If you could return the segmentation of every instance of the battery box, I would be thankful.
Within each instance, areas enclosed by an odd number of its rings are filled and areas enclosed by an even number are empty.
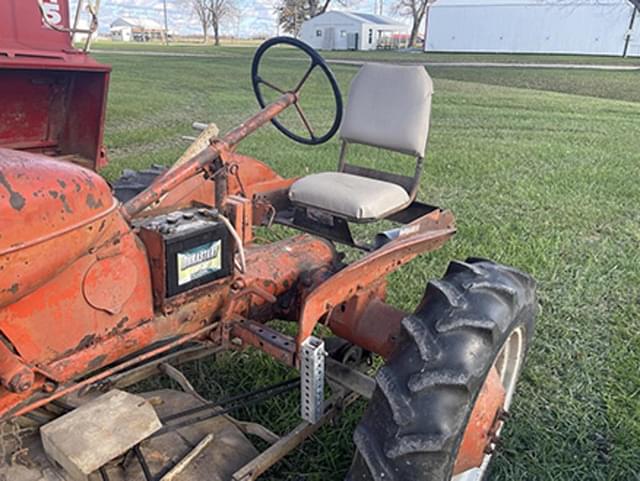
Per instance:
[[[146,246],[150,262],[154,294],[156,304],[162,304],[164,300],[194,288],[231,275],[233,270],[233,240],[224,224],[216,219],[217,210],[205,208],[191,208],[143,219],[137,226],[140,230],[140,237]]]

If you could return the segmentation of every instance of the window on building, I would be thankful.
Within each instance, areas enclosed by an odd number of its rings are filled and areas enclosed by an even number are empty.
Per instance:
[[[373,40],[373,31],[374,30],[370,29],[368,31],[368,43],[371,44],[372,44]]]
[[[322,31],[321,29],[317,29],[316,32],[316,37],[321,37],[322,35]]]
[[[346,37],[347,35],[347,31],[345,30],[341,30],[340,34],[342,38],[343,37]]]

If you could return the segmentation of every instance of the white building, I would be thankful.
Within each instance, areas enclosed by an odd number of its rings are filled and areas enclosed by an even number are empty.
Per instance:
[[[128,26],[117,26],[115,27],[111,27],[110,31],[111,39],[114,41],[121,41],[130,42],[132,39],[132,28]]]
[[[329,11],[304,22],[300,32],[300,39],[317,49],[324,50],[371,50],[379,48],[397,48],[405,45],[409,35],[409,27],[392,19],[372,14],[338,11]]]
[[[123,17],[118,17],[110,26],[110,31],[112,40],[119,41],[141,41],[158,40],[163,39],[164,33],[164,28],[158,22],[148,19],[142,19]]]
[[[640,0],[556,0],[437,0],[429,9],[426,22],[426,33],[425,50],[447,52],[492,52],[615,55],[640,56],[640,13],[635,10],[634,3],[640,9]]]

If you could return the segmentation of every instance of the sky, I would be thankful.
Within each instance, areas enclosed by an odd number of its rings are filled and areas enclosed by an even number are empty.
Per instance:
[[[277,33],[277,24],[273,6],[277,0],[235,0],[241,12],[238,19],[223,22],[221,30],[223,35],[229,35],[238,37],[269,36]],[[99,19],[100,23],[99,32],[108,33],[110,24],[116,19],[121,16],[137,18],[148,18],[163,24],[163,0],[101,0]],[[191,13],[188,0],[167,0],[167,6],[170,31],[174,31],[180,34],[201,34],[201,29],[197,17]],[[375,0],[346,0],[347,6],[342,6],[335,2],[335,9],[349,9],[355,11],[373,13]],[[391,16],[391,0],[385,0],[385,15]],[[71,0],[72,7],[77,3]]]

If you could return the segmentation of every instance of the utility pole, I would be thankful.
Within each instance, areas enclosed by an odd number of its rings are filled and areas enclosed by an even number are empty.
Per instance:
[[[627,32],[625,35],[625,42],[622,56],[626,58],[628,56],[628,52],[631,40],[633,33],[634,26],[638,10],[634,7],[632,14],[629,27]]]
[[[427,42],[429,31],[429,19],[431,11],[432,1],[428,0],[426,6],[425,12],[424,29],[424,34],[423,51],[426,52],[427,50]]]
[[[638,12],[640,12],[640,0],[630,0],[634,7],[630,21],[630,24],[627,32],[625,35],[625,42],[622,55],[623,57],[627,57],[630,44],[632,37],[636,19]]]
[[[379,15],[383,15],[384,7],[384,0],[375,0],[374,5],[374,14]]]
[[[163,0],[164,20],[164,32],[165,44],[168,45],[169,43],[168,21],[167,4],[167,0]]]

